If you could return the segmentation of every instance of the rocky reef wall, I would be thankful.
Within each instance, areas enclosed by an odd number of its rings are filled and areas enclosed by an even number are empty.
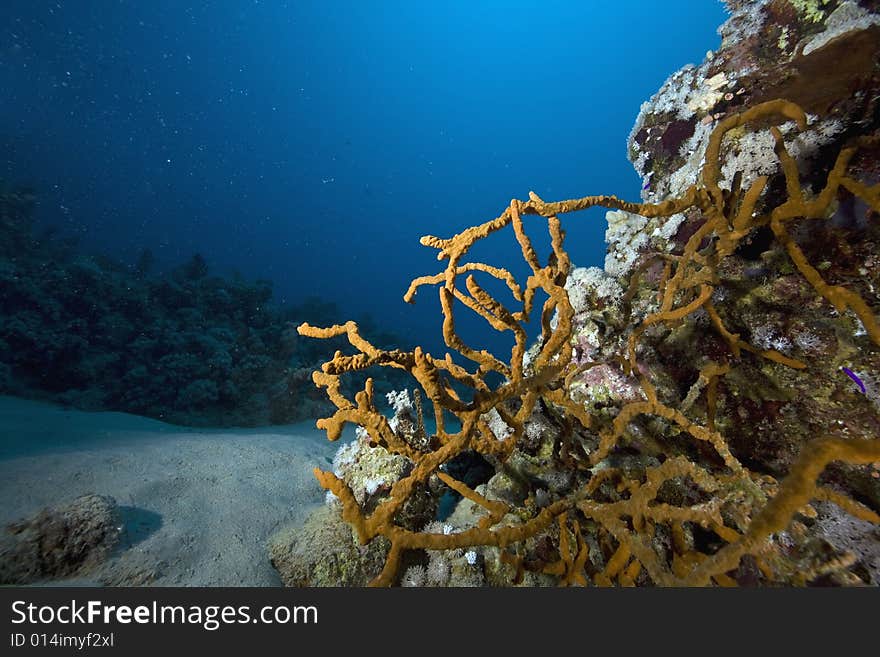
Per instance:
[[[405,300],[435,286],[444,316],[444,340],[463,358],[378,349],[351,322],[322,329],[303,324],[299,333],[321,339],[345,337],[351,345],[312,376],[338,410],[319,424],[335,440],[346,422],[360,425],[358,443],[342,448],[332,471],[315,473],[328,492],[328,517],[349,523],[352,533],[309,530],[308,536],[334,536],[337,544],[304,547],[305,538],[278,537],[272,548],[284,580],[301,584],[464,585],[880,585],[880,295],[880,110],[880,11],[876,2],[759,0],[727,3],[732,15],[720,29],[722,45],[699,65],[681,68],[641,109],[628,142],[630,158],[643,180],[641,203],[601,195],[557,202],[513,200],[500,216],[448,238],[424,237],[447,268],[414,280]],[[605,268],[576,269],[564,247],[563,221],[577,221],[571,214],[594,205],[609,208]],[[379,412],[371,383],[352,398],[341,393],[341,380],[372,365],[409,372],[414,386],[394,396],[396,414],[390,420]],[[532,274],[523,282],[489,263],[467,261],[470,246],[510,229]],[[466,344],[455,331],[456,312],[473,312],[515,340],[509,357]],[[534,312],[541,316],[542,337],[528,345],[523,323]],[[552,255],[541,263],[530,235],[545,228]],[[290,558],[305,553],[348,562],[328,568]],[[508,291],[503,303],[479,281],[489,277]],[[343,582],[319,575],[356,572]],[[437,431],[426,429],[425,416],[433,416]]]

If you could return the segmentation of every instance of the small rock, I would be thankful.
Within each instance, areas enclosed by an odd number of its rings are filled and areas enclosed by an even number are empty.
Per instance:
[[[78,498],[66,506],[43,509],[30,518],[11,523],[0,535],[0,585],[22,584],[84,574],[105,560],[119,540],[121,522],[115,500],[111,497],[89,494]]]

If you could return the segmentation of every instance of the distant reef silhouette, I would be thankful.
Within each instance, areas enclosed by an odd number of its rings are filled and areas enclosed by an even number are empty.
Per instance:
[[[33,216],[38,194],[28,187],[0,184],[0,371],[0,394],[47,400],[86,410],[112,410],[129,412],[187,426],[254,426],[289,423],[319,416],[329,408],[310,378],[313,368],[344,343],[324,345],[299,337],[293,328],[299,321],[334,323],[342,314],[333,302],[312,297],[295,306],[282,308],[272,302],[273,282],[265,280],[249,281],[237,274],[227,277],[213,274],[206,258],[199,253],[166,273],[154,274],[155,255],[146,248],[132,265],[104,255],[85,254],[74,238],[64,236],[56,228],[36,229]],[[398,337],[386,332],[380,339],[391,348],[398,346]],[[392,389],[388,376],[376,381],[381,388]]]

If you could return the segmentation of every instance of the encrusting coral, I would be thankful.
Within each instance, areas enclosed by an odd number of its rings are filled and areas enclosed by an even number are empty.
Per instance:
[[[700,178],[679,196],[656,204],[626,202],[609,195],[548,203],[532,193],[528,201],[513,200],[500,216],[449,238],[422,237],[421,244],[435,248],[447,267],[438,274],[416,278],[403,298],[411,303],[420,287],[438,286],[445,344],[476,365],[474,370],[420,350],[389,351],[376,348],[362,336],[353,322],[322,329],[302,324],[298,333],[319,339],[345,336],[357,354],[336,353],[312,378],[338,408],[331,417],[317,421],[331,441],[339,438],[346,422],[364,427],[371,443],[413,463],[372,509],[364,509],[346,483],[333,473],[316,470],[317,480],[341,502],[343,516],[364,544],[382,535],[391,543],[377,585],[397,584],[410,551],[478,548],[502,581],[515,582],[527,571],[557,578],[564,584],[735,585],[737,570],[748,556],[765,582],[789,581],[775,535],[812,512],[811,501],[831,501],[859,519],[880,524],[878,513],[839,490],[819,484],[820,476],[831,461],[859,464],[880,463],[880,440],[872,436],[818,437],[806,444],[782,481],[744,466],[714,423],[718,384],[742,358],[759,358],[800,372],[808,364],[764,345],[753,345],[725,325],[716,291],[721,265],[755,230],[769,228],[807,283],[840,313],[851,309],[874,344],[880,346],[880,327],[868,303],[856,291],[827,283],[791,236],[792,227],[806,219],[826,219],[842,194],[853,196],[880,213],[880,184],[868,185],[848,175],[848,165],[860,147],[877,146],[863,137],[842,149],[818,194],[802,188],[798,170],[779,125],[792,120],[803,131],[809,120],[797,104],[773,99],[719,121],[710,137]],[[565,287],[571,269],[559,216],[599,205],[651,219],[698,211],[703,220],[679,254],[655,253],[634,270],[623,302],[630,303],[649,262],[663,262],[652,311],[631,311],[625,346],[612,360],[584,362],[575,356],[574,310]],[[553,491],[533,490],[521,500],[496,499],[450,475],[448,465],[462,454],[478,453],[502,474],[518,444],[530,440],[531,424],[540,413],[560,427],[550,445],[556,467],[565,468],[566,483]],[[644,341],[656,328],[673,328],[701,312],[729,349],[719,360],[705,363],[680,407],[660,397],[650,369],[638,357]],[[431,440],[415,446],[377,409],[371,380],[351,401],[341,393],[341,376],[377,366],[397,368],[411,375],[431,405],[437,429]],[[739,174],[727,190],[719,185],[725,134],[745,128],[770,131],[784,179],[782,202],[769,202],[768,176],[757,176],[743,189]],[[416,492],[447,487],[481,510],[471,525],[450,531],[422,531],[400,520],[403,507]],[[635,398],[613,412],[598,410],[573,394],[591,368],[609,365],[634,379]],[[509,227],[531,272],[523,286],[505,269],[465,259],[473,244]],[[513,334],[509,359],[468,345],[455,330],[455,301],[481,316],[494,329]],[[543,265],[525,229],[529,215],[545,219],[552,251]],[[511,310],[476,280],[486,275],[506,288],[517,306]],[[540,308],[541,336],[531,350],[525,325],[542,295],[547,296]],[[662,428],[646,438],[633,424],[641,416],[655,419]],[[705,389],[705,424],[688,414]]]

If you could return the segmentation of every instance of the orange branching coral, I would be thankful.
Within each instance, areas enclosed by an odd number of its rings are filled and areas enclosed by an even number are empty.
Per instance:
[[[730,371],[730,363],[707,363],[680,409],[664,405],[636,357],[650,326],[676,323],[702,308],[736,360],[745,351],[798,370],[807,365],[775,351],[755,348],[727,329],[711,300],[720,264],[754,228],[768,225],[806,280],[839,311],[852,309],[875,344],[880,344],[880,328],[867,303],[857,293],[826,283],[788,234],[787,226],[802,218],[824,218],[842,187],[880,212],[880,185],[868,186],[849,177],[846,170],[858,144],[841,151],[820,193],[810,196],[800,185],[797,169],[775,124],[791,120],[803,129],[807,120],[802,110],[790,102],[776,99],[720,121],[710,138],[701,179],[680,197],[657,204],[628,203],[610,195],[547,203],[532,192],[528,201],[513,200],[500,216],[446,239],[426,235],[420,242],[438,250],[438,259],[448,261],[442,273],[415,278],[403,298],[411,303],[422,286],[437,286],[442,313],[444,342],[475,365],[474,370],[455,363],[449,355],[439,359],[418,348],[411,352],[379,350],[360,335],[354,322],[322,329],[302,324],[298,333],[318,339],[345,335],[357,354],[338,353],[313,376],[315,384],[325,389],[338,410],[317,424],[335,441],[348,421],[366,428],[371,443],[412,460],[412,469],[392,485],[385,499],[369,512],[361,507],[345,482],[331,472],[316,471],[318,482],[341,500],[344,516],[364,543],[383,535],[391,546],[384,568],[373,584],[393,585],[405,551],[495,546],[502,549],[501,562],[523,567],[523,559],[504,550],[542,533],[555,534],[559,558],[538,568],[568,584],[633,584],[639,576],[659,585],[734,585],[731,575],[744,555],[752,554],[767,579],[774,573],[762,558],[772,534],[784,530],[811,499],[829,499],[860,518],[880,523],[876,513],[840,493],[816,485],[825,465],[835,460],[856,464],[880,461],[880,439],[817,439],[807,446],[782,484],[749,471],[735,456],[714,423],[717,381]],[[628,373],[638,376],[644,399],[624,404],[612,421],[592,414],[570,396],[571,381],[585,369],[573,365],[571,340],[574,311],[564,288],[571,266],[558,216],[595,206],[623,210],[647,217],[665,217],[693,208],[705,219],[678,256],[662,255],[666,263],[658,292],[659,307],[630,327],[626,353],[618,354]],[[489,499],[442,470],[444,464],[469,449],[503,463],[512,455],[539,403],[592,439],[592,447],[567,445],[568,465],[579,475],[573,491],[543,505],[521,505]],[[350,401],[341,393],[340,376],[375,366],[400,368],[411,375],[432,405],[437,431],[429,449],[419,450],[398,435],[375,405],[372,381]],[[768,179],[760,176],[744,191],[737,176],[730,191],[719,186],[724,134],[740,126],[770,123],[785,181],[786,201],[770,209],[760,207]],[[405,528],[394,519],[415,490],[434,478],[485,510],[477,525],[452,533],[428,533]],[[680,440],[659,444],[656,465],[633,469],[615,467],[609,459],[627,438],[630,423],[640,415],[654,416],[716,455],[705,462],[683,453]],[[523,285],[506,269],[464,260],[474,243],[510,227],[531,272]],[[508,358],[468,345],[455,330],[454,307],[456,300],[484,319],[493,329],[513,334],[513,346]],[[545,218],[552,251],[543,265],[524,227],[528,214]],[[540,309],[541,335],[531,352],[525,326],[541,293],[547,297]],[[506,288],[517,307],[513,311],[477,282],[477,276],[489,276]],[[589,565],[587,532],[613,550],[603,566]],[[691,534],[696,526],[715,535],[720,546],[706,552],[696,547]],[[686,414],[705,388],[707,421],[703,426]],[[490,425],[489,412],[497,414],[510,431],[499,437]],[[486,379],[491,372],[502,375],[503,382],[493,386]],[[456,416],[458,430],[449,428],[443,414]],[[634,281],[623,302],[633,297]]]

